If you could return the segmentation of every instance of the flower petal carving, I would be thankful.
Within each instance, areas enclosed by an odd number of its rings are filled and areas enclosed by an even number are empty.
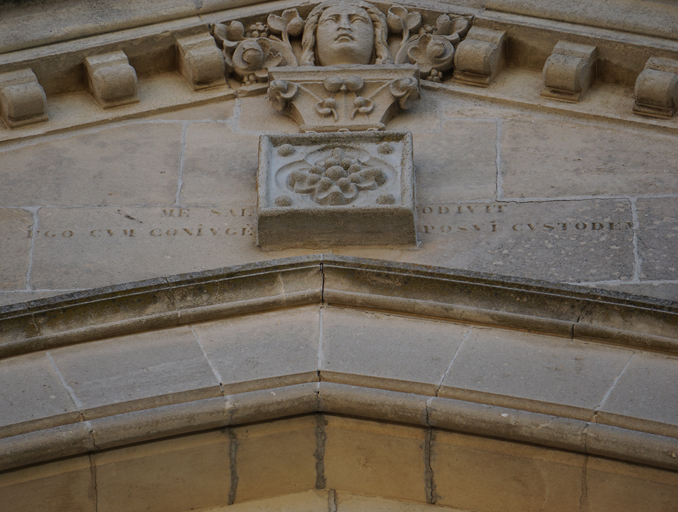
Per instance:
[[[390,85],[390,91],[393,96],[398,99],[398,104],[401,109],[406,110],[411,106],[414,100],[420,97],[420,93],[418,80],[413,77],[406,77],[399,79],[393,80]]]
[[[443,70],[451,68],[453,64],[454,52],[454,48],[451,42],[442,36],[436,35],[424,34],[419,39],[416,45],[411,46],[408,51],[408,55],[412,63],[416,63],[424,75],[428,75],[432,69]]]
[[[269,85],[267,94],[267,98],[275,110],[280,111],[285,109],[289,100],[293,99],[297,92],[298,88],[296,84],[283,80],[274,80]]]

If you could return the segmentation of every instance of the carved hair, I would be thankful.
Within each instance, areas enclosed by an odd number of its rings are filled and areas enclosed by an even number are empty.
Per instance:
[[[374,49],[376,56],[375,64],[385,64],[393,62],[388,48],[387,40],[388,30],[386,17],[381,11],[372,5],[361,0],[343,0],[339,2],[336,0],[328,0],[316,6],[311,12],[306,20],[302,41],[302,46],[301,65],[315,65],[316,32],[321,15],[328,8],[333,6],[350,4],[362,8],[367,12],[373,25],[374,33]]]

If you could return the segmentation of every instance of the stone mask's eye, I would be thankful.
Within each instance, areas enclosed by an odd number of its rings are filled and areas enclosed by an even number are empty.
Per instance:
[[[351,14],[349,18],[351,23],[361,22],[364,23],[369,23],[369,22],[365,17],[364,15],[358,14]]]

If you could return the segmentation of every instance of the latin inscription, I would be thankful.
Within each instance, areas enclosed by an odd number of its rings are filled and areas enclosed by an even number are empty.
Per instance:
[[[520,222],[516,222],[511,210],[514,205],[508,204],[468,204],[466,205],[426,205],[418,208],[419,230],[421,234],[480,233],[495,233],[508,231],[515,234],[537,232],[597,232],[633,230],[633,223],[629,221],[614,221],[607,218],[603,219],[591,218],[584,216],[578,219],[556,220],[530,219]]]
[[[558,235],[566,235],[580,233],[605,233],[634,230],[633,222],[626,220],[617,220],[606,217],[596,218],[595,213],[579,215],[569,211],[565,219],[530,218],[528,214],[520,212],[522,204],[510,203],[438,205],[427,204],[417,207],[419,235],[490,235],[499,233],[514,237],[519,237],[526,234],[548,233]],[[34,229],[30,226],[25,230],[27,238],[67,239],[86,238],[94,240],[117,239],[187,239],[229,237],[253,237],[256,233],[255,211],[250,207],[198,209],[170,207],[151,210],[151,214],[133,216],[120,209],[116,212],[133,223],[135,227],[119,227],[108,225],[95,225],[84,227],[65,226],[58,229]]]

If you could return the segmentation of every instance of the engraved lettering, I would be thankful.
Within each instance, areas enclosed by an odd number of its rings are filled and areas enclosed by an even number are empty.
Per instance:
[[[193,232],[187,228],[183,228],[183,231],[192,236],[193,234]]]
[[[426,234],[430,234],[432,230],[436,229],[435,228],[435,226],[431,226],[425,225],[423,227],[425,235]]]
[[[430,207],[425,207],[422,209],[422,213],[424,214],[428,214],[432,213],[433,209]]]
[[[150,233],[151,236],[161,236],[162,234],[162,233],[161,229],[157,228],[154,229],[150,231]],[[158,233],[155,232],[157,231]]]
[[[577,223],[575,226],[576,229],[579,230],[584,230],[587,228],[587,224],[585,223]]]
[[[446,206],[439,206],[438,213],[441,214],[446,214],[450,212],[449,208]]]

